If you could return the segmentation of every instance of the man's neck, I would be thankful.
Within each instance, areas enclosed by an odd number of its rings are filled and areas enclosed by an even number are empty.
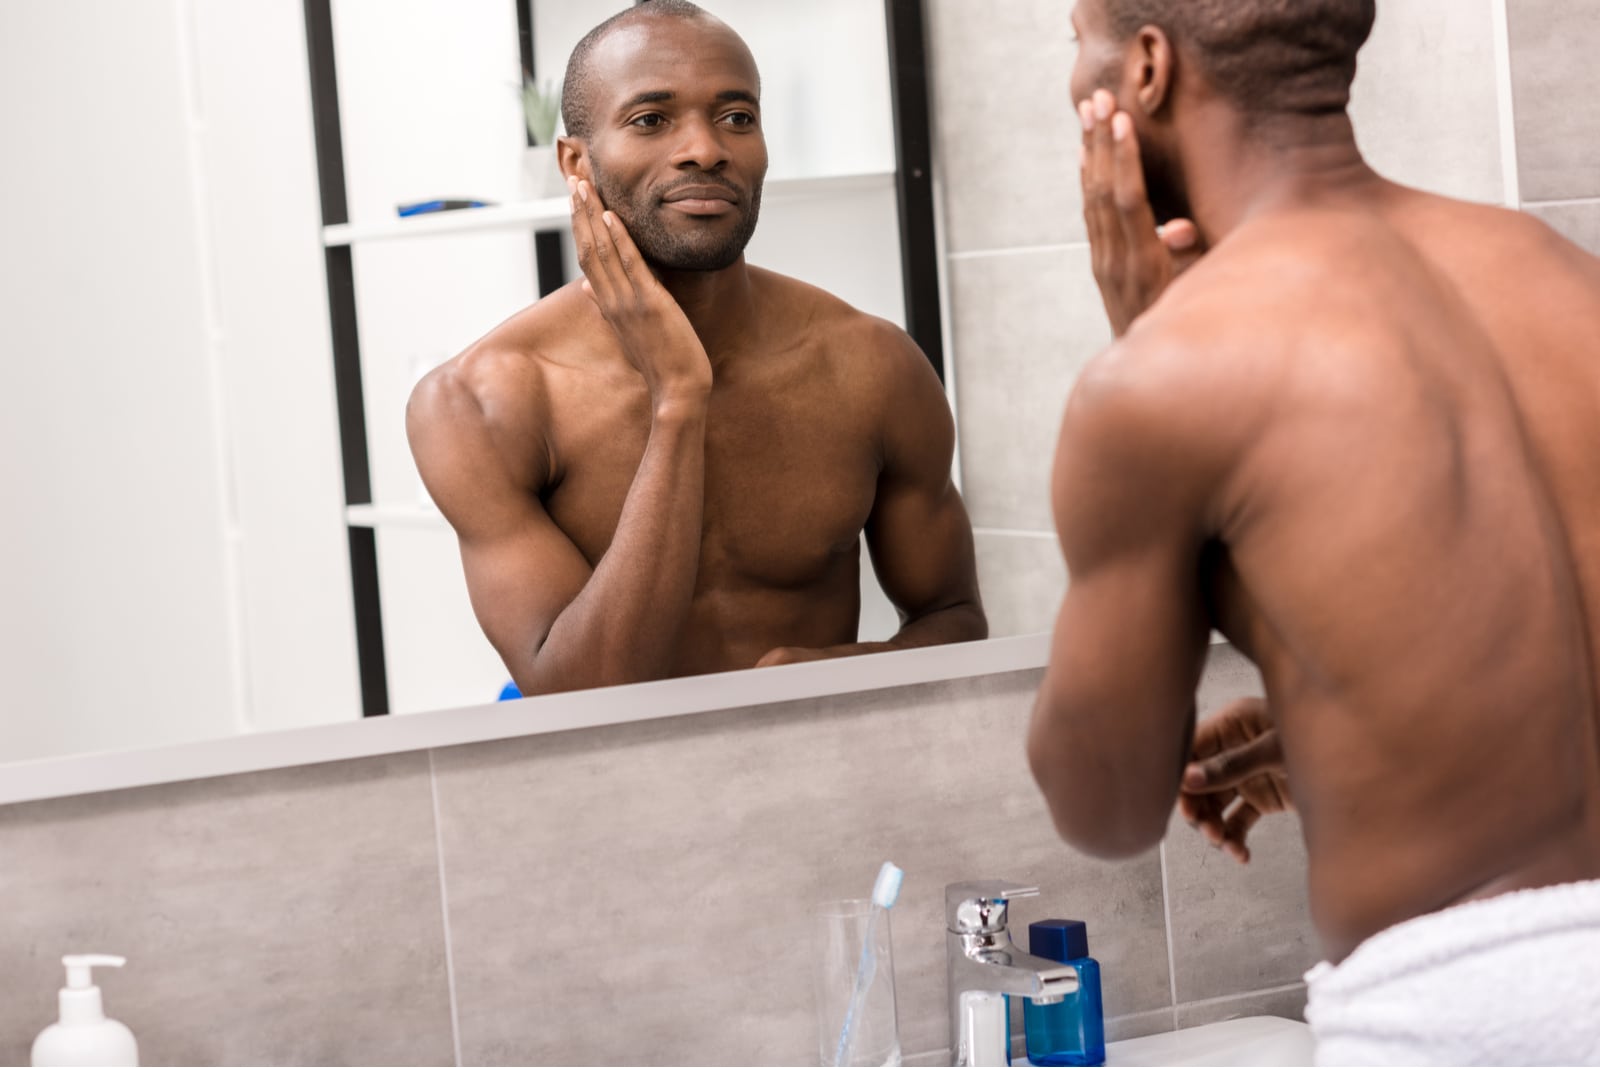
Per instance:
[[[720,271],[657,271],[658,279],[681,307],[704,347],[714,368],[743,349],[754,328],[756,318],[752,285],[748,268],[742,256],[732,265]]]
[[[1183,153],[1186,180],[1194,221],[1208,244],[1215,245],[1240,225],[1263,214],[1373,194],[1384,182],[1365,162],[1356,143],[1352,126],[1346,113],[1268,120],[1249,128],[1237,111],[1218,106],[1210,122],[1193,126]]]

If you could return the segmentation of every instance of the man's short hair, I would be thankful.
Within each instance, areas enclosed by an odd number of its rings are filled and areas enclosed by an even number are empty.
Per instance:
[[[1185,45],[1197,57],[1208,80],[1250,116],[1339,112],[1347,108],[1358,52],[1369,37],[1376,17],[1376,0],[1105,0],[1113,32],[1121,39],[1131,38],[1143,25],[1158,25],[1179,46]]]
[[[597,89],[592,71],[591,57],[594,50],[613,30],[648,17],[672,17],[684,19],[713,18],[708,12],[688,0],[645,0],[612,16],[590,30],[574,48],[566,69],[561,100],[562,121],[567,135],[586,141],[592,134],[594,99]]]

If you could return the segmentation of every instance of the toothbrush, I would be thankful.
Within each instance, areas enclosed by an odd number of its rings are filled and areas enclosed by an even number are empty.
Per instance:
[[[891,862],[886,861],[880,869],[873,888],[870,910],[860,958],[838,1043],[834,1063],[841,1066],[849,1064],[856,1033],[855,1026],[876,970],[875,943],[878,921],[897,901],[905,873]]]

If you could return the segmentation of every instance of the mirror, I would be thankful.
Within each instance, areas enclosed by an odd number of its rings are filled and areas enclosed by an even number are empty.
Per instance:
[[[527,227],[349,242],[359,339],[373,505],[347,513],[343,499],[330,325],[307,68],[306,25],[296,5],[181,5],[181,19],[153,18],[143,4],[115,5],[87,24],[43,0],[6,7],[4,85],[11,95],[2,130],[18,161],[0,180],[9,202],[22,205],[5,252],[7,366],[2,405],[8,513],[0,671],[13,684],[0,725],[0,762],[164,744],[348,720],[360,711],[346,521],[374,534],[391,707],[398,714],[492,701],[507,676],[467,610],[453,534],[427,509],[399,418],[416,377],[531,300],[537,281]],[[750,261],[811,281],[880,316],[904,323],[885,14],[880,4],[833,0],[799,11],[752,0],[705,3],[745,37],[762,68],[771,171]],[[520,202],[523,140],[517,81],[517,13],[507,0],[336,0],[331,4],[350,229],[394,227],[395,205],[440,195]],[[584,0],[540,0],[533,22],[537,74],[561,70],[570,43],[617,6]],[[882,602],[864,607],[863,637],[893,632]]]

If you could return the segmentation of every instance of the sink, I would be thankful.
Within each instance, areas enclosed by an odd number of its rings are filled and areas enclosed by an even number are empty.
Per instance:
[[[1304,1022],[1271,1016],[1257,1016],[1228,1020],[1185,1029],[1114,1042],[1107,1045],[1107,1066],[1179,1066],[1183,1065],[1304,1066],[1313,1064],[1313,1045],[1310,1028]]]

